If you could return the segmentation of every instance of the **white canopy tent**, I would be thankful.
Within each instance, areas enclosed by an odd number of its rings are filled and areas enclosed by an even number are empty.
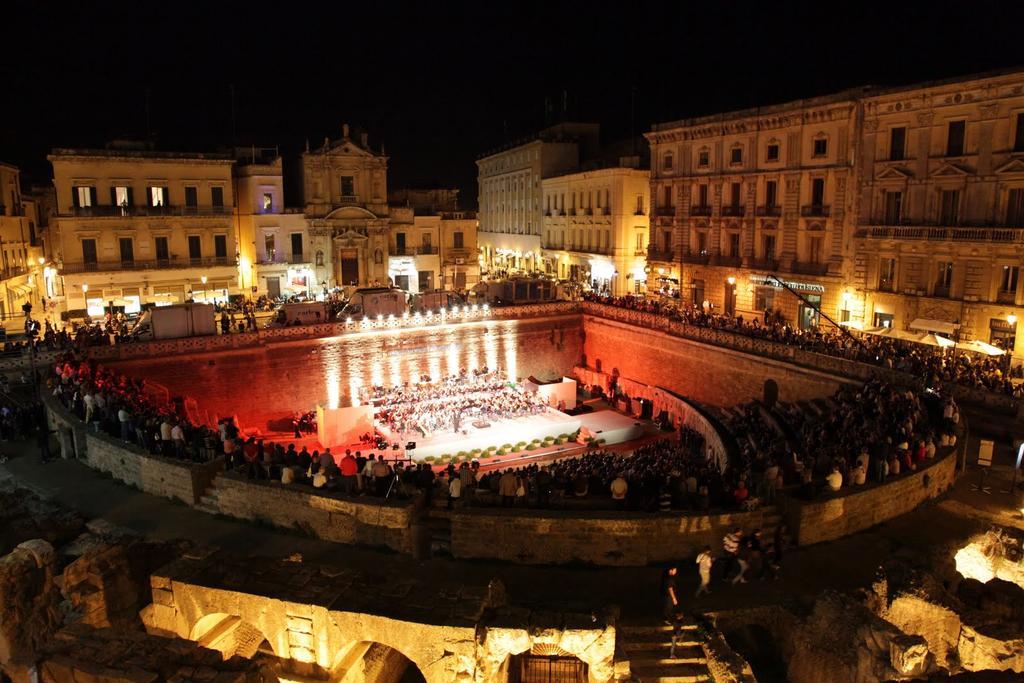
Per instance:
[[[917,318],[912,321],[909,326],[912,329],[928,332],[940,333],[947,336],[955,334],[960,325],[956,323],[931,319]]]
[[[990,356],[998,356],[1005,355],[1005,350],[991,344],[978,340],[972,340],[957,345],[958,351],[960,349]]]

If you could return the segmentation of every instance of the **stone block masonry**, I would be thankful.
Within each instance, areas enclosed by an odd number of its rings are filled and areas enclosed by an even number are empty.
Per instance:
[[[773,529],[778,518],[773,507],[755,511],[704,515],[591,512],[584,515],[535,510],[524,511],[475,509],[454,514],[451,518],[452,556],[461,559],[495,559],[527,564],[560,564],[578,562],[599,565],[639,566],[670,561],[696,555],[706,544],[718,549],[723,536],[738,525],[748,531],[756,528]]]
[[[666,387],[679,394],[709,405],[730,406],[762,398],[766,381],[772,380],[778,385],[780,401],[805,400],[830,396],[848,379],[742,352],[692,341],[660,332],[586,314],[584,318],[584,356],[587,366],[605,373],[622,376],[648,384]]]
[[[290,487],[275,483],[246,480],[230,474],[218,477],[211,505],[222,514],[238,518],[264,522],[280,527],[303,531],[325,540],[349,544],[387,547],[399,552],[412,553],[412,544],[410,526],[412,506],[365,498],[357,500],[314,491],[306,487],[295,486]]]

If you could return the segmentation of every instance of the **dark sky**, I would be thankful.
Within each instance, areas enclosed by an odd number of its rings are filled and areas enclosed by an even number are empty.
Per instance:
[[[308,138],[312,143],[339,136],[343,121],[369,130],[373,147],[383,142],[390,157],[390,187],[457,186],[471,203],[475,198],[475,158],[488,149],[560,117],[598,121],[605,139],[620,139],[655,122],[832,92],[852,85],[907,83],[1023,64],[1020,50],[1024,4],[1010,0],[846,2],[724,1],[542,3],[481,1],[467,4],[426,0],[416,3],[205,0],[201,2],[7,0],[4,4],[4,56],[0,63],[0,159],[20,165],[34,181],[50,179],[45,154],[53,146],[97,146],[112,138],[154,135],[160,147],[206,150],[233,143],[278,146],[294,160]]]

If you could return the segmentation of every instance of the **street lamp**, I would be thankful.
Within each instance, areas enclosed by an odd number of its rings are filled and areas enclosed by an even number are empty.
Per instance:
[[[83,295],[87,293],[90,286],[86,283],[81,285],[82,291],[83,291]]]
[[[1017,316],[1014,314],[1009,314],[1007,317],[1007,322],[1012,326],[1016,324],[1017,320]]]

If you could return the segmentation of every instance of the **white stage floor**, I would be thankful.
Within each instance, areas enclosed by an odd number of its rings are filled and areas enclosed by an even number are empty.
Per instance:
[[[410,440],[415,441],[417,445],[413,457],[417,461],[427,456],[454,455],[461,451],[468,452],[474,449],[485,449],[491,446],[501,447],[505,444],[515,444],[563,434],[571,434],[580,428],[581,422],[580,418],[566,415],[550,407],[545,413],[526,417],[504,420],[492,420],[489,427],[479,429],[470,424],[463,424],[466,433],[445,433],[435,434],[428,438],[410,434],[407,438],[393,434],[378,424],[378,429],[389,441],[405,443]]]
[[[600,439],[605,439],[605,445],[611,445],[639,438],[643,435],[643,427],[639,420],[611,410],[604,410],[591,413],[583,414],[578,417],[582,427],[588,430]]]

